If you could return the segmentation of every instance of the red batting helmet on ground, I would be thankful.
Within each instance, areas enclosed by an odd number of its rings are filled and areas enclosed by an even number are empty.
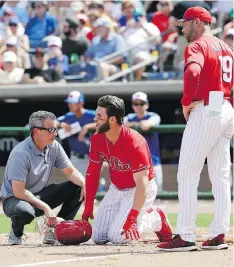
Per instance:
[[[56,225],[55,228],[55,235],[58,241],[63,244],[66,245],[77,245],[81,243],[86,242],[91,238],[92,234],[92,228],[88,221],[82,220],[70,220],[68,221],[63,221]]]

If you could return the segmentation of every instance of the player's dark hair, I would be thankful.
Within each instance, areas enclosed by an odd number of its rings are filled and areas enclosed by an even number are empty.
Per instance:
[[[98,106],[105,108],[106,108],[108,117],[112,117],[112,116],[116,117],[117,123],[122,126],[125,112],[125,107],[124,100],[112,95],[106,95],[98,99]]]

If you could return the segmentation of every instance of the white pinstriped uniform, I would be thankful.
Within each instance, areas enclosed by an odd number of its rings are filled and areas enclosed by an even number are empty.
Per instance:
[[[178,189],[180,205],[179,214],[177,224],[177,232],[183,240],[195,242],[195,225],[196,213],[197,191],[201,172],[207,157],[209,175],[212,185],[212,190],[214,197],[215,210],[214,217],[210,227],[210,237],[212,238],[229,231],[231,202],[230,189],[230,141],[234,133],[234,112],[230,103],[225,100],[222,106],[222,111],[220,116],[213,117],[208,114],[208,106],[204,106],[202,103],[197,104],[191,113],[184,132],[180,154],[178,173]]]
[[[120,190],[111,183],[109,190],[106,194],[99,207],[94,221],[92,238],[95,243],[100,244],[109,242],[114,243],[125,243],[126,241],[123,236],[120,235],[123,230],[123,226],[130,211],[132,207],[136,188],[133,188],[124,190]],[[161,218],[155,209],[152,213],[145,212],[150,208],[151,208],[156,197],[157,192],[157,188],[154,178],[149,182],[147,198],[143,207],[138,217],[138,226],[139,232],[141,237],[150,233],[161,230],[162,223],[161,222]]]

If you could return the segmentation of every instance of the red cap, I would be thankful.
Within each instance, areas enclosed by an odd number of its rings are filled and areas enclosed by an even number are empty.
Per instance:
[[[197,7],[194,7],[188,8],[184,14],[183,19],[177,20],[177,22],[175,24],[178,26],[183,26],[183,23],[184,21],[193,20],[197,18],[198,18],[202,21],[207,22],[211,24],[212,18],[212,17],[209,11],[204,8],[196,6]]]

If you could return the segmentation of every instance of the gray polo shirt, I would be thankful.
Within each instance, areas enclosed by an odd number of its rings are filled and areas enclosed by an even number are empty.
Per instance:
[[[0,197],[6,198],[12,196],[13,196],[12,185],[12,180],[23,181],[26,183],[26,189],[33,193],[41,191],[48,183],[49,178],[53,167],[63,169],[73,164],[70,161],[61,145],[55,140],[52,145],[48,145],[44,152],[41,152],[36,146],[31,136],[30,136],[13,148],[10,154],[3,176],[3,181],[0,193]]]

